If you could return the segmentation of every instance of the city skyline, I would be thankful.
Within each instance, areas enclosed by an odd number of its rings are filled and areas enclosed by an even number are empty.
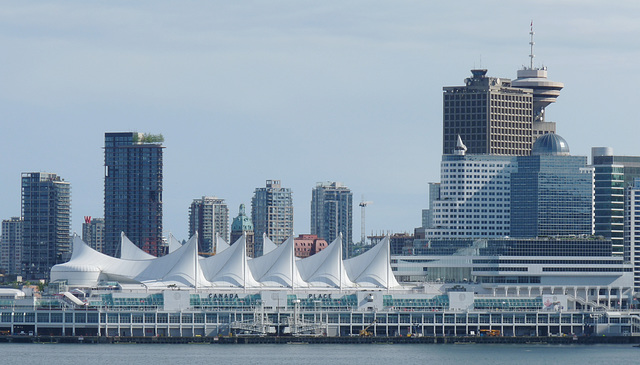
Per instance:
[[[2,160],[0,218],[20,216],[20,173],[28,171],[54,172],[73,184],[72,230],[80,234],[84,216],[103,217],[103,135],[111,130],[164,133],[164,232],[187,240],[187,209],[194,196],[215,195],[226,199],[229,206],[249,205],[253,190],[267,179],[278,179],[294,193],[294,234],[309,233],[309,203],[315,182],[340,180],[352,189],[356,204],[362,197],[375,203],[367,208],[367,231],[411,231],[420,225],[421,210],[428,207],[428,182],[438,181],[442,144],[442,85],[458,85],[471,68],[487,68],[489,76],[516,79],[516,71],[529,62],[529,24],[533,17],[536,35],[535,66],[547,65],[550,79],[565,83],[562,93],[546,118],[557,123],[557,132],[569,141],[573,155],[589,156],[591,147],[612,146],[616,155],[637,155],[633,133],[607,133],[625,130],[632,122],[639,26],[633,18],[640,6],[632,2],[619,3],[614,9],[603,4],[564,2],[526,4],[420,4],[405,2],[390,4],[349,3],[298,4],[286,1],[278,4],[208,4],[174,7],[164,2],[140,5],[65,3],[6,4],[0,12],[3,23],[0,42],[5,50],[1,104],[5,113],[0,143]],[[359,237],[360,213],[354,213],[354,237]]]

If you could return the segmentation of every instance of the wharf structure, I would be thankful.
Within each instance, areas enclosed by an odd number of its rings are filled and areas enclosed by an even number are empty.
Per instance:
[[[48,295],[38,296],[18,290],[4,290],[0,295],[0,333],[66,336],[206,336],[230,335],[263,336],[273,335],[336,336],[364,335],[369,336],[457,336],[476,335],[486,330],[498,330],[502,336],[603,335],[640,335],[640,311],[634,309],[631,294],[632,274],[620,258],[591,258],[603,261],[593,266],[607,269],[589,273],[590,285],[575,283],[578,272],[548,273],[543,267],[540,274],[531,276],[513,269],[522,265],[503,262],[506,258],[492,255],[469,258],[462,256],[448,256],[450,260],[469,261],[470,280],[447,283],[447,279],[406,284],[395,280],[403,277],[401,261],[423,257],[402,258],[390,255],[388,238],[360,256],[347,260],[342,259],[342,245],[339,238],[324,250],[306,259],[296,261],[292,237],[278,247],[265,238],[265,255],[254,259],[248,259],[243,238],[225,247],[215,256],[203,258],[197,255],[197,236],[184,245],[172,243],[166,256],[155,258],[143,252],[123,236],[120,258],[113,258],[93,250],[76,237],[73,243],[73,255],[70,261],[53,267]]]

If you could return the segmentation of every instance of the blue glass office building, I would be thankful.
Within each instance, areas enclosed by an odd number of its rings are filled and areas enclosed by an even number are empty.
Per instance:
[[[538,138],[534,144],[531,156],[518,156],[518,171],[511,175],[511,237],[565,236],[570,235],[593,235],[594,213],[593,193],[594,179],[593,168],[587,166],[587,156],[570,156],[568,144],[562,137],[552,133]]]
[[[626,230],[624,226],[625,212],[628,208],[625,202],[626,188],[634,185],[634,179],[640,177],[640,156],[619,156],[613,155],[613,149],[608,147],[592,147],[592,161],[595,171],[595,233],[613,241],[614,252],[619,255],[624,253],[625,259],[631,260],[631,248],[629,243],[625,241]]]
[[[120,237],[122,231],[136,245],[152,255],[161,255],[162,231],[162,182],[163,178],[162,169],[163,164],[161,143],[163,139],[161,135],[149,135],[133,132],[105,133],[105,181],[104,196],[105,222],[104,253],[115,257],[119,257]]]
[[[37,172],[21,173],[21,192],[23,227],[22,238],[23,242],[22,271],[26,279],[48,279],[51,267],[55,265],[66,261],[70,252],[71,198],[71,190],[70,183],[66,182],[59,176],[53,173]]]

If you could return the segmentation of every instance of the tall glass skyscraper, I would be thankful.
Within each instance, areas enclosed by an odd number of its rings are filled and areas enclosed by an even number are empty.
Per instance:
[[[217,234],[228,242],[229,238],[229,211],[224,199],[220,199],[216,197],[203,197],[200,199],[194,199],[190,207],[189,214],[189,238],[198,233],[198,251],[202,254],[215,254],[217,251]]]
[[[30,173],[23,173],[21,177],[22,183],[23,253],[23,275],[28,279],[47,279],[52,266],[63,262],[67,259],[70,250],[71,185],[54,173],[34,172]]]
[[[517,171],[511,174],[511,237],[567,236],[572,235],[593,235],[594,209],[593,197],[594,175],[593,168],[587,166],[587,156],[569,156],[569,146],[564,139],[553,133],[540,136],[534,144],[531,156],[518,156]]]
[[[629,247],[625,252],[625,257],[628,255],[633,266],[634,278],[634,286],[636,293],[640,292],[640,178],[636,178],[626,189],[625,200],[624,232],[625,238],[625,247]]]
[[[312,190],[311,213],[311,234],[323,239],[330,243],[337,238],[339,234],[343,234],[343,255],[347,253],[348,245],[352,243],[353,198],[350,189],[339,182],[326,182],[322,183],[317,183],[316,187]]]
[[[2,221],[2,228],[0,244],[0,269],[4,270],[6,274],[15,275],[21,274],[22,264],[22,257],[23,245],[22,241],[23,225],[23,220],[19,217],[14,217]]]
[[[256,247],[255,248],[255,256],[262,256],[263,233],[276,244],[280,244],[293,235],[293,211],[292,194],[291,189],[281,187],[281,180],[267,180],[265,188],[256,188],[252,200],[252,220],[254,227]]]
[[[104,218],[93,218],[90,216],[85,216],[84,218],[85,220],[82,226],[82,240],[86,243],[92,248],[100,252],[104,251],[104,226],[105,228]]]
[[[626,206],[625,196],[627,192],[626,188],[634,185],[634,180],[640,177],[640,156],[617,156],[613,154],[613,149],[609,147],[592,147],[592,163],[595,170],[595,234],[600,235],[612,241],[614,253],[618,255],[624,255],[625,259],[631,259],[630,244],[625,240],[626,232],[624,225]]]
[[[161,255],[162,231],[162,206],[163,176],[162,172],[163,140],[162,135],[149,135],[133,132],[121,132],[119,133],[105,133],[105,186],[104,190],[105,232],[104,253],[116,257],[120,256],[120,235],[122,231],[136,245],[152,255]]]

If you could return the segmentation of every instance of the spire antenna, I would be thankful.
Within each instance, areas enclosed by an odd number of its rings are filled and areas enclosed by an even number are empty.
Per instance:
[[[529,54],[530,60],[530,69],[533,70],[534,64],[534,57],[535,59],[534,50],[534,43],[535,45],[534,38],[534,34],[535,34],[533,30],[533,20],[531,21],[530,30],[530,43],[529,41],[530,47],[530,56]]]

